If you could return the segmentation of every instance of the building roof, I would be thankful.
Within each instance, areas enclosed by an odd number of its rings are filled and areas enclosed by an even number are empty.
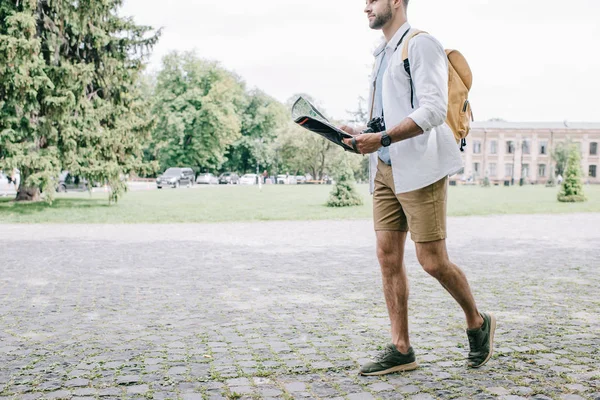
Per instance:
[[[471,129],[516,129],[531,130],[535,129],[562,130],[600,130],[600,122],[572,122],[568,121],[560,122],[520,122],[498,121],[476,121],[471,124]]]

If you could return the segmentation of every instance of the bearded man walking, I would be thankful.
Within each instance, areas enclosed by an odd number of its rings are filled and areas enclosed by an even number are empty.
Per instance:
[[[413,30],[406,19],[409,0],[367,0],[365,9],[371,29],[383,30],[385,39],[375,52],[375,67],[371,78],[370,129],[366,130],[347,126],[340,127],[355,137],[346,140],[346,144],[353,146],[362,154],[370,154],[370,183],[373,196],[374,221],[377,243],[377,256],[381,267],[384,294],[391,323],[392,341],[376,359],[360,368],[361,375],[380,375],[417,368],[416,356],[409,339],[407,303],[409,292],[404,256],[405,243],[409,230],[416,247],[417,258],[425,271],[438,280],[463,309],[466,319],[469,345],[468,366],[476,368],[485,364],[492,355],[496,320],[492,314],[479,312],[465,274],[449,260],[446,245],[446,207],[448,176],[457,173],[462,167],[460,152],[451,129],[445,122],[448,104],[448,60],[442,45],[429,34],[419,34],[408,41],[409,68],[404,65],[400,49]]]

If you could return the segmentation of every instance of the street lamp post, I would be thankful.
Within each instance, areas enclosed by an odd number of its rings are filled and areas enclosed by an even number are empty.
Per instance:
[[[513,155],[512,165],[511,178],[511,186],[514,185],[514,181],[515,165],[515,159],[516,147],[512,141],[510,143],[510,148]]]
[[[550,130],[550,143],[548,151],[549,160],[548,173],[547,185],[554,185],[555,179],[555,172],[553,166],[553,144],[554,134],[553,130]]]
[[[524,185],[524,178],[523,174],[524,170],[523,165],[523,160],[524,150],[525,140],[522,140],[521,143],[521,169],[519,185],[522,186]]]
[[[256,160],[256,172],[259,189],[262,189],[262,182],[261,177],[259,171],[259,162],[260,152],[262,149],[263,138],[257,138],[256,141],[256,150],[255,154]]]

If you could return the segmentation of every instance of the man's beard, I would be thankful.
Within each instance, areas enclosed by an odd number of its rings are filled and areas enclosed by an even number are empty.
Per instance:
[[[388,22],[393,18],[391,5],[388,2],[388,9],[384,11],[381,15],[376,15],[375,19],[369,24],[370,28],[376,30],[380,29]]]

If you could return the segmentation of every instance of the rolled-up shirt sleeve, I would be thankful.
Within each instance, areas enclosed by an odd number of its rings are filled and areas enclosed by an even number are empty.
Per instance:
[[[443,124],[446,120],[448,101],[448,60],[442,45],[434,38],[427,34],[421,34],[411,39],[408,54],[415,95],[418,100],[418,107],[408,116],[424,131],[428,131],[435,127]]]

